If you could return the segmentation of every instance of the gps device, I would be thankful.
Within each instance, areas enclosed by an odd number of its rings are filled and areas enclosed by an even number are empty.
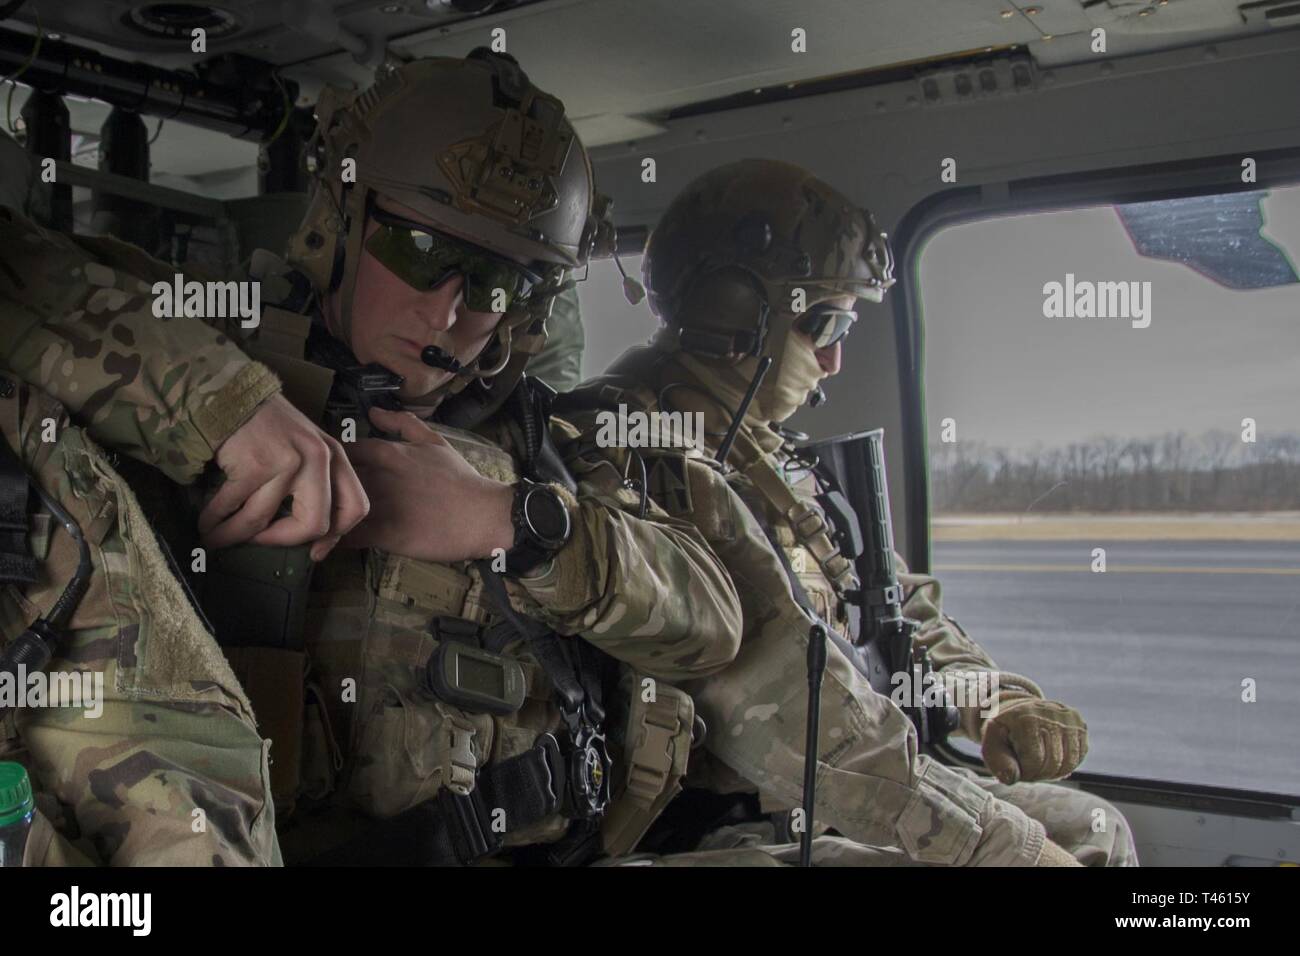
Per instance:
[[[458,641],[443,641],[429,657],[426,666],[428,687],[435,696],[468,712],[504,715],[517,711],[524,703],[526,684],[524,671],[518,662]]]

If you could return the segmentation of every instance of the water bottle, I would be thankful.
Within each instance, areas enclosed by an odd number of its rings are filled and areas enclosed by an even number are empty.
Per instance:
[[[0,867],[17,867],[22,866],[25,847],[35,811],[30,779],[26,770],[20,763],[0,761]]]

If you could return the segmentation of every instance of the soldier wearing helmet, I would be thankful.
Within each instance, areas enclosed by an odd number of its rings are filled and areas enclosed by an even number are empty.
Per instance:
[[[671,467],[649,471],[650,495],[668,510],[695,519],[736,580],[747,622],[741,652],[727,669],[688,686],[710,732],[704,744],[710,759],[693,762],[690,781],[704,792],[755,794],[722,813],[715,798],[696,798],[720,820],[774,813],[783,821],[800,804],[804,754],[808,612],[848,635],[850,590],[858,586],[852,563],[840,552],[834,519],[817,501],[825,488],[779,426],[819,391],[820,380],[839,371],[842,339],[856,323],[855,299],[879,302],[894,281],[889,244],[870,214],[800,167],[777,161],[747,160],[720,167],[696,179],[675,198],[649,237],[643,267],[650,305],[663,325],[649,344],[626,352],[604,374],[564,398],[561,412],[584,429],[593,428],[593,413],[617,407],[702,415],[704,451],[721,462],[759,531],[721,533],[708,518],[727,507],[683,491]],[[819,859],[841,863],[892,863],[899,860],[948,865],[1062,865],[1136,862],[1127,825],[1116,809],[1082,792],[1032,781],[1066,777],[1086,753],[1086,727],[1076,711],[1050,700],[1027,678],[1002,671],[939,607],[940,584],[930,576],[904,573],[905,615],[922,623],[915,640],[926,649],[940,674],[996,674],[994,701],[972,700],[960,710],[960,732],[983,745],[984,762],[1001,780],[950,768],[919,752],[913,722],[833,644],[822,692],[816,821],[839,831],[840,838],[818,841]],[[702,847],[749,846],[776,838],[782,828],[759,822],[720,830],[703,839]],[[1106,829],[1093,833],[1096,807],[1105,810]]]
[[[492,856],[568,864],[628,851],[679,787],[694,730],[692,702],[669,683],[715,671],[735,656],[741,621],[734,586],[696,528],[639,499],[603,461],[583,454],[573,430],[549,416],[550,392],[522,374],[545,340],[547,315],[568,274],[613,240],[605,202],[593,192],[590,163],[558,100],[535,88],[512,58],[476,51],[466,59],[427,59],[385,70],[369,90],[323,94],[309,157],[316,179],[305,219],[284,257],[255,252],[250,266],[265,305],[255,330],[217,319],[145,321],[139,295],[160,270],[137,254],[86,272],[120,290],[79,318],[41,322],[29,340],[60,351],[58,361],[37,363],[38,348],[4,357],[25,377],[97,399],[79,408],[92,435],[186,483],[212,461],[227,474],[199,515],[208,568],[192,577],[218,638],[250,694],[274,759],[272,779],[286,860],[328,863],[472,863]],[[314,469],[268,477],[257,465],[284,445],[282,425],[304,420],[323,431],[306,453]],[[110,375],[122,362],[85,358],[73,343],[114,339],[137,371],[122,381]],[[318,505],[322,482],[334,505],[369,504],[363,521],[303,510]],[[293,405],[276,420],[265,419],[271,402]]]

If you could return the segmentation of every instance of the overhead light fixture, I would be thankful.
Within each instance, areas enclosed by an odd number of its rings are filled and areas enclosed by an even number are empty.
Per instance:
[[[203,29],[209,39],[228,37],[238,32],[243,24],[233,13],[207,4],[179,2],[167,3],[147,3],[134,6],[122,16],[121,22],[136,32],[158,39],[191,41],[194,29]]]

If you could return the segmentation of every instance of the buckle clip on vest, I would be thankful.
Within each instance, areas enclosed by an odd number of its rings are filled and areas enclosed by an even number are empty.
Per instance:
[[[552,684],[566,734],[561,749],[565,762],[565,780],[561,810],[565,815],[578,820],[590,820],[602,815],[609,805],[612,766],[603,729],[605,714],[598,697],[598,675],[595,663],[580,640],[573,641],[573,650],[578,658],[576,669],[559,637],[543,624],[518,614],[510,604],[504,582],[487,560],[476,563],[483,580],[485,592],[494,609],[522,635]]]
[[[398,392],[404,383],[404,377],[393,372],[378,364],[372,363],[368,365],[350,365],[337,370],[336,382],[345,395],[345,403],[355,408],[362,423],[371,427],[371,437],[389,440],[397,440],[398,436],[374,428],[369,419],[369,409],[375,407],[399,412],[403,407],[397,397]],[[331,410],[337,406],[331,401]]]

